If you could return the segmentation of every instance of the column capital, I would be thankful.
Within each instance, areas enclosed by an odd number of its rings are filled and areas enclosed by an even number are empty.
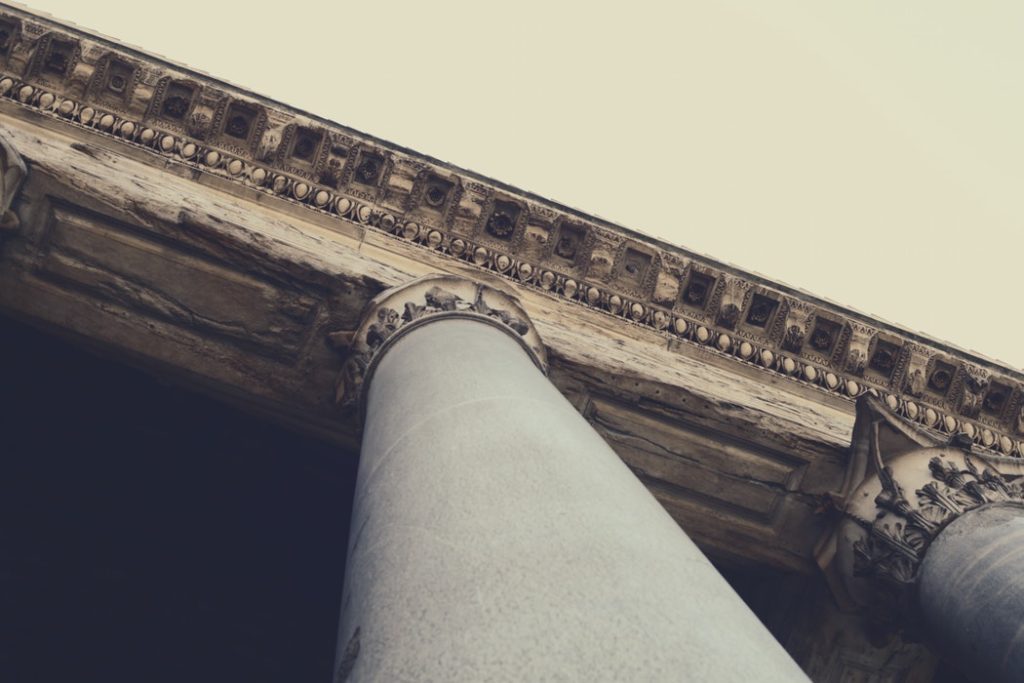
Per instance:
[[[336,384],[336,401],[343,406],[353,406],[362,402],[366,387],[378,360],[386,349],[400,337],[419,326],[446,318],[469,318],[498,327],[517,340],[541,371],[546,374],[548,368],[545,347],[527,314],[514,296],[493,287],[460,276],[432,274],[384,291],[369,301],[363,312],[359,326],[352,332],[333,333],[331,343],[347,346],[348,354]]]
[[[948,525],[968,512],[985,506],[1008,505],[1024,507],[1024,459],[974,453],[966,435],[945,441],[891,413],[878,398],[867,394],[859,399],[847,472],[842,489],[830,495],[832,504],[841,514],[838,522],[819,546],[817,557],[842,607],[866,607],[888,622],[912,604],[913,592],[919,580],[921,565],[932,542]]]

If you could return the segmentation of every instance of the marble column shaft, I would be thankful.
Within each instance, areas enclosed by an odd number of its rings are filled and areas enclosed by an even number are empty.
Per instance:
[[[1024,682],[1024,506],[1019,503],[996,503],[967,512],[955,520],[939,534],[929,547],[921,566],[918,590],[918,601],[927,629],[942,656],[957,663],[972,680],[996,683]]]
[[[339,681],[799,681],[807,678],[672,519],[601,438],[538,369],[512,332],[479,320],[442,317],[408,331],[382,352],[366,393],[366,420],[353,518],[339,641]]]

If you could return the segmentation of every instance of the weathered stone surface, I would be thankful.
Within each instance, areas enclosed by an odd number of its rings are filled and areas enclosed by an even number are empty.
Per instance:
[[[786,379],[848,401],[869,390],[882,393],[903,416],[947,433],[966,433],[977,445],[1009,455],[1022,455],[1020,420],[1024,403],[1024,376],[1020,372],[808,295],[518,190],[278,104],[196,72],[24,10],[6,7],[0,14],[8,41],[0,56],[0,100],[10,109],[34,114],[40,123],[85,134],[78,148],[88,152],[97,141],[165,166],[164,170],[258,200],[280,199],[312,221],[346,231],[351,224],[475,266],[520,285],[662,334],[676,344],[706,351],[720,361],[758,369],[767,381]]]
[[[16,149],[6,140],[0,137],[0,231],[9,231],[18,228],[18,219],[16,214],[11,210],[11,206],[20,189],[26,175],[27,171],[24,161]]]

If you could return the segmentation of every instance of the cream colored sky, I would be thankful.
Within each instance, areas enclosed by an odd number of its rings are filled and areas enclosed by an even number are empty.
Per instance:
[[[464,2],[256,2],[179,0],[150,7],[103,0],[33,0],[29,6],[183,63],[298,107],[708,255],[1022,368],[1024,351],[1015,334],[1024,330],[1018,300],[1024,208],[1024,2],[949,2],[942,0],[605,3]]]

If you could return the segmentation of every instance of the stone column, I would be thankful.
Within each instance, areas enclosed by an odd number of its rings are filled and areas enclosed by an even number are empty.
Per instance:
[[[965,513],[947,526],[931,544],[921,566],[919,584],[919,601],[921,612],[940,651],[964,665],[974,679],[980,681],[1024,681],[1024,506],[1019,503],[993,503]]]
[[[365,425],[340,626],[336,681],[806,681],[805,676],[658,503],[545,376],[544,347],[517,301],[499,291],[459,278],[432,275],[375,298],[354,338],[340,393],[343,401],[363,400]]]
[[[868,618],[889,629],[906,630],[930,643],[941,659],[956,666],[972,680],[988,683],[1024,681],[1024,461],[988,453],[972,452],[970,439],[954,439],[948,443],[888,412],[879,399],[867,395],[859,401],[849,472],[843,490],[833,497],[843,515],[833,535],[822,545],[819,559],[841,602],[864,609]]]

